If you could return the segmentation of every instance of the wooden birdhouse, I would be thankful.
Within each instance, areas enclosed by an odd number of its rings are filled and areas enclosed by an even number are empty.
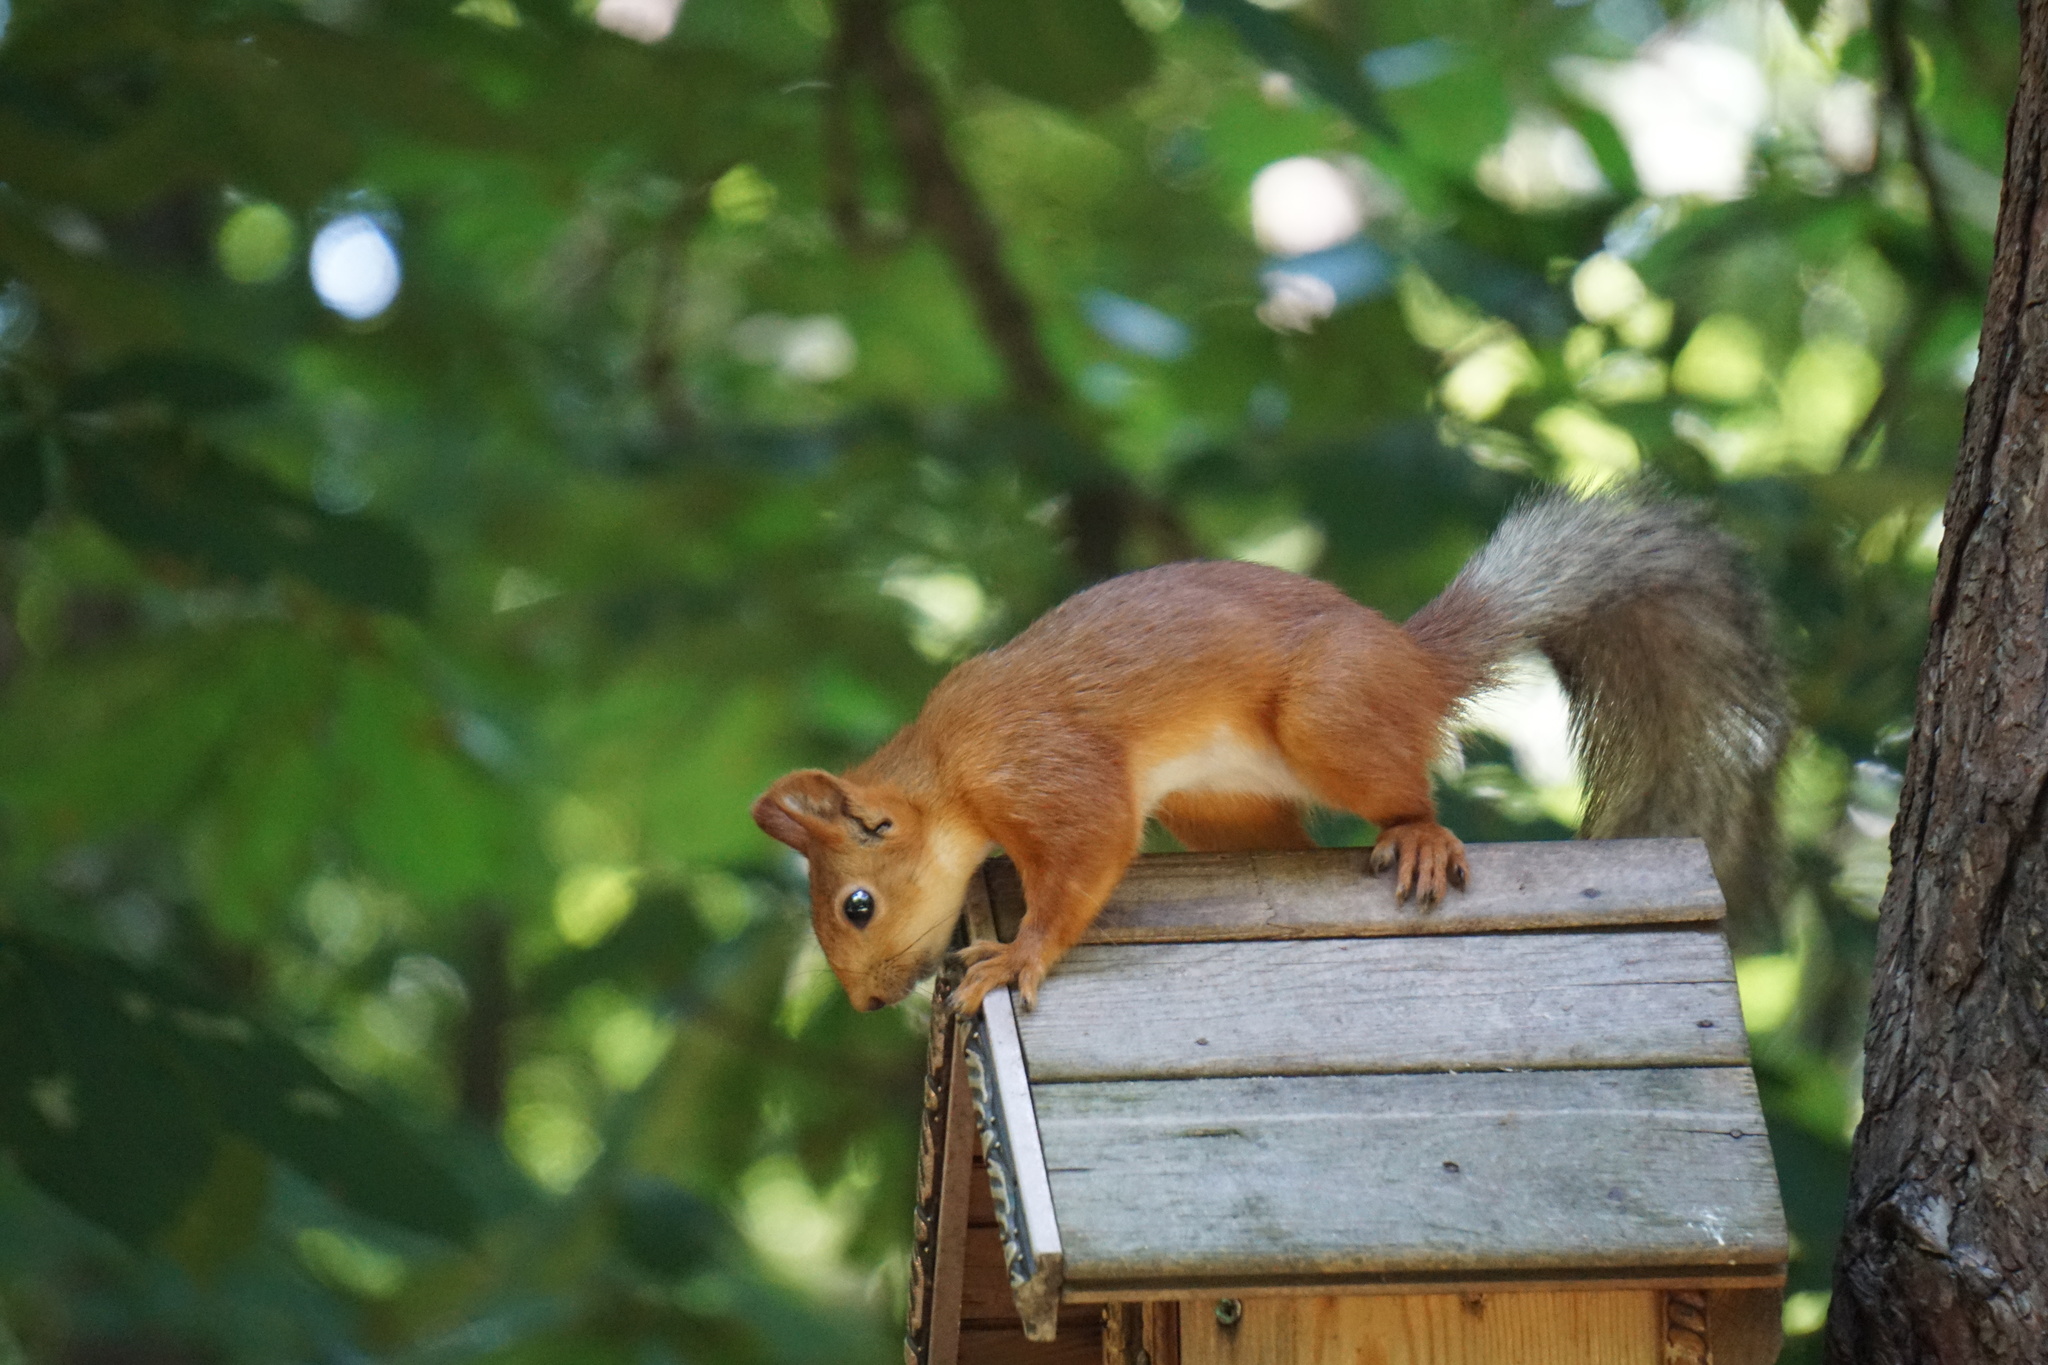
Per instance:
[[[1389,879],[1366,876],[1364,849],[1140,858],[1083,942],[1058,965],[1029,1014],[999,990],[971,1022],[934,1010],[907,1351],[909,1364],[1352,1365],[1763,1365],[1776,1358],[1787,1240],[1722,921],[1723,900],[1698,841],[1663,839],[1472,846],[1470,889],[1429,910],[1393,902]],[[973,936],[1010,938],[1024,910],[1014,869],[998,859],[970,887],[966,920]]]

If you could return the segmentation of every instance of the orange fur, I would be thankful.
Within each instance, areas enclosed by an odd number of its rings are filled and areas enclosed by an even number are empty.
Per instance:
[[[933,691],[918,718],[841,779],[815,770],[786,776],[755,804],[756,822],[810,859],[813,923],[827,957],[855,1005],[873,1009],[901,998],[942,956],[973,868],[992,843],[1016,861],[1029,907],[1014,943],[974,945],[956,1006],[971,1012],[990,988],[1014,982],[1029,1005],[1049,968],[1085,931],[1137,851],[1146,817],[1155,815],[1194,849],[1308,848],[1299,813],[1310,800],[1350,811],[1382,827],[1376,862],[1398,864],[1397,890],[1433,902],[1465,878],[1462,845],[1436,822],[1428,774],[1449,712],[1470,684],[1451,663],[1331,586],[1276,569],[1234,562],[1194,562],[1133,573],[1090,588],[1050,612],[1006,645],[959,665]],[[843,907],[853,889],[868,890],[876,909],[864,927],[849,922]]]

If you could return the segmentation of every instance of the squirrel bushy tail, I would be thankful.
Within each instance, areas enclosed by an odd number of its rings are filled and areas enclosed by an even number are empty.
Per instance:
[[[1406,623],[1411,636],[1443,662],[1466,696],[1486,688],[1515,654],[1533,645],[1549,658],[1569,699],[1573,737],[1588,796],[1581,838],[1694,834],[1705,840],[1733,915],[1754,925],[1771,903],[1780,853],[1773,799],[1776,775],[1792,728],[1782,666],[1769,641],[1769,614],[1733,540],[1707,524],[1700,508],[1628,489],[1589,496],[1549,492],[1514,509],[1448,588]]]

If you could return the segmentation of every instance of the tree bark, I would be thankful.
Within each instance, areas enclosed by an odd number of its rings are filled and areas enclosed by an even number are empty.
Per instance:
[[[1866,1044],[1865,1112],[1855,1140],[1847,1221],[1835,1273],[1826,1355],[1836,1365],[2048,1361],[2048,826],[2048,287],[2048,0],[2022,0],[2022,76],[2011,120],[1993,277],[1933,596],[1931,630],[1881,915],[1871,1019]]]

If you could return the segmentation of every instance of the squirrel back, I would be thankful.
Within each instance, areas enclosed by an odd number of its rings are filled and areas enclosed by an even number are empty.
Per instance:
[[[1566,694],[1587,796],[1583,838],[1695,834],[1706,841],[1732,913],[1751,914],[1769,903],[1779,855],[1772,794],[1792,726],[1782,667],[1770,641],[1769,614],[1731,539],[1706,523],[1699,507],[1624,491],[1585,496],[1547,492],[1515,509],[1445,590],[1406,623],[1406,632],[1442,664],[1463,696],[1485,689],[1511,657],[1532,646],[1548,657]]]
[[[1380,830],[1367,867],[1394,872],[1396,898],[1436,901],[1467,880],[1463,844],[1437,821],[1428,769],[1460,700],[1490,685],[1511,657],[1532,646],[1549,656],[1567,693],[1589,796],[1584,834],[1596,837],[1689,834],[1705,837],[1732,909],[1741,914],[1767,903],[1776,860],[1771,794],[1790,724],[1762,600],[1743,574],[1733,543],[1708,527],[1696,509],[1625,492],[1584,497],[1550,493],[1516,509],[1449,587],[1402,628],[1327,585],[1268,567],[1219,561],[1165,565],[1096,585],[1056,608],[1004,646],[962,664],[936,687],[917,719],[843,777],[813,769],[787,774],[755,803],[755,821],[808,859],[813,928],[854,1004],[875,1009],[902,998],[943,956],[971,874],[992,843],[1015,861],[1029,908],[1011,942],[970,944],[954,1005],[971,1011],[991,988],[1013,983],[1028,1006],[1054,962],[1080,939],[1137,852],[1149,817],[1194,850],[1312,847],[1301,814],[1310,803],[1353,812]]]

